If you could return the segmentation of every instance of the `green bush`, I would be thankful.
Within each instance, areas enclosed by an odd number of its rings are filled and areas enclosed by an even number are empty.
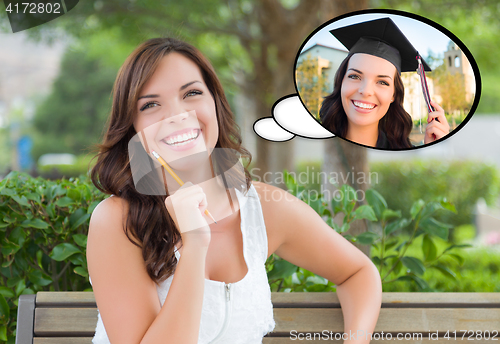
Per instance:
[[[427,269],[423,275],[422,278],[428,282],[430,289],[442,292],[500,292],[500,251],[492,247],[475,247],[464,250],[459,254],[454,254],[442,259],[440,263],[455,274],[456,278],[450,276],[446,277],[439,271],[435,269]],[[383,292],[410,292],[419,291],[416,285],[398,281],[391,283],[383,284]],[[415,241],[413,245],[408,249],[409,254],[421,257],[421,251],[422,239]],[[437,239],[436,244],[439,251],[444,250],[446,243]],[[471,232],[470,228],[463,228],[457,230],[467,232],[460,236],[468,237]]]
[[[447,213],[456,213],[455,206],[443,199],[426,202],[419,199],[412,204],[407,217],[402,216],[402,212],[390,209],[386,201],[377,191],[370,189],[363,195],[358,195],[352,187],[344,184],[329,200],[323,195],[317,199],[314,192],[314,199],[310,198],[311,193],[306,187],[299,185],[293,176],[285,171],[285,178],[288,190],[308,204],[322,217],[328,225],[347,239],[360,244],[373,246],[372,260],[379,270],[383,284],[398,281],[411,282],[421,291],[433,291],[423,276],[428,269],[438,270],[443,276],[456,279],[456,275],[442,261],[447,257],[461,258],[457,251],[470,245],[466,244],[456,245],[447,244],[443,249],[435,243],[439,240],[447,241],[451,225],[441,222],[438,218]],[[268,279],[273,291],[326,291],[335,290],[335,285],[323,278],[272,255],[267,262]],[[345,233],[349,230],[351,223],[360,220],[367,220],[371,229],[354,237]],[[413,254],[409,249],[421,237],[420,256]],[[335,222],[333,218],[339,213],[343,215],[341,224]],[[367,204],[360,205],[361,198],[365,196]],[[410,232],[410,237],[401,236],[402,232]]]
[[[1,248],[0,263],[0,341],[14,341],[16,323],[18,299],[21,294],[33,294],[39,291],[90,290],[86,259],[86,242],[90,215],[95,207],[105,196],[94,187],[85,181],[77,179],[50,181],[11,171],[0,183],[0,244]]]
[[[458,214],[445,214],[443,220],[455,226],[472,223],[473,213],[476,202],[480,198],[484,198],[489,205],[493,205],[500,193],[500,179],[499,172],[494,166],[476,162],[470,162],[410,161],[402,162],[371,163],[371,171],[378,174],[378,182],[371,187],[380,193],[387,201],[388,207],[392,209],[401,210],[402,216],[408,217],[413,200],[422,199],[427,202],[442,195],[446,195],[447,200],[455,205]]]

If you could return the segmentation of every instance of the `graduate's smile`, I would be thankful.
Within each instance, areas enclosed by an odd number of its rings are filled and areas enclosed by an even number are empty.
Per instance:
[[[351,99],[351,101],[356,109],[356,110],[360,112],[365,113],[369,112],[374,109],[377,105],[373,103],[356,100]]]

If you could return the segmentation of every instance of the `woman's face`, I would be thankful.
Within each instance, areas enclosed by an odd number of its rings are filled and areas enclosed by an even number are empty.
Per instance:
[[[155,72],[141,90],[137,104],[134,127],[144,145],[144,138],[147,142],[146,149],[150,152],[154,149],[161,157],[175,169],[175,161],[205,151],[211,151],[216,145],[218,138],[218,124],[214,99],[204,81],[200,69],[193,61],[179,53],[173,52],[164,56]]]
[[[341,90],[341,94],[342,104],[348,119],[348,125],[352,127],[364,127],[369,126],[378,127],[378,122],[387,112],[391,103],[394,99],[394,80],[396,69],[394,65],[386,60],[372,55],[361,53],[356,53],[349,60],[346,73],[342,81]]]

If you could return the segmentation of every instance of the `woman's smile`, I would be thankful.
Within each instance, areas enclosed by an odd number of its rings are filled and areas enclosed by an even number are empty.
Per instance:
[[[177,151],[182,150],[187,150],[192,148],[198,144],[199,140],[198,140],[202,135],[202,130],[198,128],[186,128],[188,129],[179,130],[172,133],[160,140],[163,143],[170,147],[169,148]]]
[[[356,100],[352,100],[351,98],[351,101],[353,104],[356,110],[363,113],[367,113],[374,109],[377,105],[373,103]]]

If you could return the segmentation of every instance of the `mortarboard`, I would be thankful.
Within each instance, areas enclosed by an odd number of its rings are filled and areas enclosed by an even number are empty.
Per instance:
[[[359,23],[329,31],[349,50],[349,55],[356,53],[364,53],[383,58],[387,60],[395,65],[399,73],[404,72],[416,71],[418,67],[417,57],[419,54],[405,36],[389,17],[380,19]],[[431,71],[431,69],[422,58],[423,67],[427,71]]]
[[[349,51],[348,56],[358,53],[365,53],[382,58],[390,62],[395,66],[399,73],[406,72],[417,71],[421,80],[424,96],[429,112],[434,111],[433,107],[430,104],[430,99],[424,71],[431,71],[431,69],[396,25],[390,18],[383,18],[374,20],[363,22],[336,29],[330,31]]]

